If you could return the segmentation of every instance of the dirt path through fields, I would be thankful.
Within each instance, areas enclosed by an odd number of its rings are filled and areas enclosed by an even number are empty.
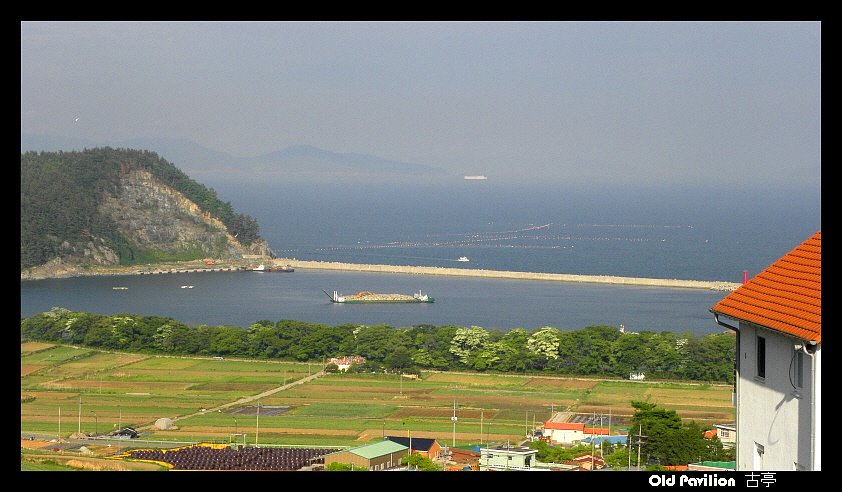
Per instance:
[[[235,406],[246,404],[269,396],[276,393],[290,388],[294,386],[306,383],[324,375],[324,371],[320,371],[312,375],[298,380],[263,392],[253,396],[241,398],[235,401],[231,402],[201,411],[177,417],[173,421],[173,422],[199,415],[202,415],[210,412],[219,411]],[[149,430],[154,426],[154,422],[137,427],[137,431]]]

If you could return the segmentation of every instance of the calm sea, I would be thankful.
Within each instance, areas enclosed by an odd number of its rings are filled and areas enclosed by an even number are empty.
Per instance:
[[[213,187],[238,210],[256,217],[266,238],[279,255],[301,259],[543,272],[707,280],[741,281],[743,269],[754,275],[821,228],[820,194],[803,192],[749,193],[726,190],[527,189],[467,182],[444,187],[421,186],[305,185],[253,183],[246,187],[216,182]],[[408,275],[297,270],[293,273],[230,272],[65,279],[21,282],[21,316],[28,316],[55,306],[104,314],[129,313],[169,316],[191,324],[224,324],[245,327],[257,320],[291,319],[328,324],[354,323],[408,326],[419,324],[477,326],[502,330],[551,326],[567,330],[597,324],[624,325],[626,329],[702,333],[722,331],[707,310],[726,293],[700,290]],[[321,289],[348,294],[363,291],[410,293],[421,290],[437,299],[433,304],[381,305],[334,305]],[[470,262],[456,262],[461,255],[470,258]]]

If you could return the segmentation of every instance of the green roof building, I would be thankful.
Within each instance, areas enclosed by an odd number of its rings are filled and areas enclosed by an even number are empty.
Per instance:
[[[361,446],[332,453],[324,456],[324,462],[326,466],[332,463],[341,463],[370,470],[370,471],[383,470],[399,466],[400,460],[408,454],[409,449],[407,446],[388,440],[384,440]]]
[[[723,462],[711,461],[701,461],[703,462],[688,464],[688,470],[713,471],[732,471],[736,470],[736,461]]]

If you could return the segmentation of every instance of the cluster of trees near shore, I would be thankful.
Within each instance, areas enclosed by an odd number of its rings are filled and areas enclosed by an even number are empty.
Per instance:
[[[530,330],[518,328],[505,332],[476,327],[417,325],[411,327],[347,324],[334,326],[289,320],[255,322],[246,329],[230,326],[189,325],[167,317],[131,315],[100,315],[55,308],[21,320],[21,339],[79,344],[97,348],[159,354],[222,356],[305,361],[322,361],[329,356],[356,355],[366,357],[368,362],[356,369],[361,371],[384,370],[410,372],[422,369],[497,372],[538,372],[557,375],[585,375],[626,378],[632,373],[644,372],[647,378],[691,380],[730,383],[734,381],[735,336],[727,332],[700,336],[662,332],[622,333],[612,326],[593,326],[566,332],[549,326]]]

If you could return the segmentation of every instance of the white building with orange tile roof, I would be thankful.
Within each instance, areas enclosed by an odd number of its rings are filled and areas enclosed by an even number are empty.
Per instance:
[[[746,283],[726,296],[711,308],[716,322],[737,332],[736,363],[736,470],[821,470],[821,230],[812,236]]]
[[[546,421],[544,424],[543,436],[547,438],[552,442],[557,443],[568,444],[580,441],[585,438],[584,429],[585,431],[585,423],[562,422]]]

